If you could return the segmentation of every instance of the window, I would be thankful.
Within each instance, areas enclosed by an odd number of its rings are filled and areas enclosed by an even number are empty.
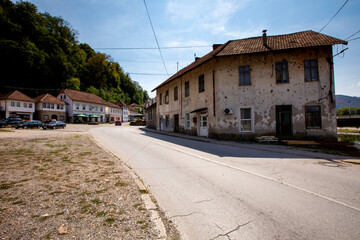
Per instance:
[[[64,105],[60,105],[60,109],[63,110],[64,109]]]
[[[305,109],[306,127],[307,128],[320,128],[322,127],[321,122],[321,110],[320,106],[306,106]]]
[[[78,111],[79,107],[79,104],[75,104],[75,107]]]
[[[60,105],[58,103],[57,105],[57,109],[60,109]]]
[[[240,111],[240,131],[243,132],[251,132],[252,130],[252,123],[251,112],[251,108],[241,108]]]
[[[84,103],[82,106],[83,111],[84,110],[86,110],[86,105]]]
[[[63,99],[66,99],[66,95],[65,96],[64,94]]]
[[[95,106],[95,111],[98,111],[98,106]]]
[[[166,115],[165,121],[165,125],[167,128],[170,127],[170,116],[168,115]]]
[[[46,108],[46,103],[42,103],[42,107],[45,108]]]
[[[282,62],[277,62],[276,65],[276,82],[279,83],[288,83],[289,81],[288,66],[288,62],[284,61]]]
[[[305,60],[304,63],[305,77],[305,81],[318,81],[318,65],[317,60]]]
[[[47,103],[47,108],[50,109],[50,103]]]
[[[20,102],[16,102],[16,106],[19,107],[20,107]]]
[[[29,108],[32,108],[32,103],[29,103]]]
[[[165,94],[165,102],[166,104],[169,103],[169,90],[167,90]]]
[[[185,127],[188,129],[190,129],[190,113],[185,113],[185,117],[186,125]]]
[[[189,90],[189,81],[188,81],[186,82],[185,83],[185,97],[188,97],[190,93]]]
[[[103,111],[103,107],[101,105],[100,109],[101,113]]]
[[[11,104],[12,107],[15,107],[15,102],[12,101]]]
[[[178,99],[178,87],[176,87],[178,86],[174,87],[174,101],[177,101]]]
[[[64,116],[62,115],[60,115],[60,121],[64,121]]]
[[[204,92],[205,88],[204,83],[204,75],[200,75],[198,81],[199,88],[199,92]]]
[[[158,104],[162,105],[162,94],[159,95],[159,98],[160,102],[159,100],[160,103]]]
[[[239,73],[240,85],[251,85],[250,74],[250,66],[248,65],[244,65],[246,66],[240,66],[239,69]]]
[[[26,108],[27,107],[27,103],[23,103],[23,107]]]
[[[49,120],[49,115],[44,115],[43,118],[43,120]]]
[[[54,109],[54,104],[51,104],[51,109]]]

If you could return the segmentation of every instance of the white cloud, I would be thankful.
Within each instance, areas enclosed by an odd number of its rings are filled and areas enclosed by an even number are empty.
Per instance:
[[[192,1],[194,0],[170,0],[167,6],[167,12],[170,16],[173,22],[183,21],[187,23],[189,27],[195,29],[208,31],[215,35],[221,34],[234,37],[242,34],[238,31],[228,30],[227,26],[230,19],[240,10],[245,8],[251,0],[204,0]]]

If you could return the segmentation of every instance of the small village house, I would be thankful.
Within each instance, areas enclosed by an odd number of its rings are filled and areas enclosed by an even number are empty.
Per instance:
[[[110,123],[117,121],[122,121],[122,108],[119,106],[113,103],[109,102],[107,102],[106,111],[106,116],[107,122],[112,122]]]
[[[66,103],[58,99],[50,94],[43,94],[33,99],[36,101],[35,106],[35,119],[39,120],[43,122],[47,122],[52,120],[56,120],[65,121],[66,119]]]
[[[107,103],[100,97],[94,94],[68,89],[60,91],[56,97],[67,104],[66,110],[67,120],[69,122],[106,122],[105,114],[105,110]]]
[[[7,118],[11,116],[18,116],[25,120],[33,120],[33,115],[35,111],[35,100],[17,90],[5,94],[1,95],[0,96],[0,110],[1,118]]]
[[[120,108],[121,106],[122,112],[122,121],[124,122],[128,122],[129,120],[129,116],[128,105],[122,101],[120,99],[117,103],[116,101],[116,106],[117,104]]]
[[[217,138],[253,139],[258,136],[267,135],[272,135],[284,138],[337,140],[333,55],[332,46],[338,44],[348,44],[345,41],[312,31],[307,31],[275,36],[268,36],[264,30],[263,36],[237,40],[229,41],[224,44],[215,44],[212,51],[203,57],[199,58],[155,88],[157,101],[157,121],[156,126],[158,130],[181,132],[194,135]]]

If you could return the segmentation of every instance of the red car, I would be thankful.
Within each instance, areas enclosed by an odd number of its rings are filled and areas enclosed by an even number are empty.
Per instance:
[[[120,121],[115,121],[115,126],[121,126],[122,124],[122,122]]]

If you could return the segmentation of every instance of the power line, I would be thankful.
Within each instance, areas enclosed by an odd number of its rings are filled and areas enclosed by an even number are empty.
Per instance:
[[[159,76],[166,76],[170,74],[162,74],[158,73],[160,74],[156,73],[129,73],[127,74],[134,75],[144,75]]]
[[[342,6],[336,13],[325,25],[319,32],[320,34],[322,30],[333,20],[342,9],[346,4],[347,4],[348,0],[346,0],[344,4]]]
[[[164,67],[167,74],[168,75],[169,75],[165,64],[161,50],[157,39],[156,34],[154,30],[152,22],[150,16],[145,0],[143,0],[146,10],[150,24],[155,38],[159,51]]]
[[[348,42],[351,41],[360,39],[360,37],[356,37],[358,38],[355,38],[348,40]]]
[[[347,38],[345,40],[349,39],[355,35],[360,32],[360,30],[356,32]]]
[[[93,49],[100,50],[156,50],[160,48],[158,47],[107,47],[103,48],[99,47],[101,48],[95,48]],[[161,47],[161,49],[179,49],[196,48],[209,48],[213,46],[175,46],[173,47]]]
[[[161,63],[163,62],[155,61],[147,61],[131,60],[125,60],[115,59],[116,61],[123,62],[132,62],[147,63]],[[175,61],[171,62],[172,61],[168,61],[165,63],[176,63]]]

